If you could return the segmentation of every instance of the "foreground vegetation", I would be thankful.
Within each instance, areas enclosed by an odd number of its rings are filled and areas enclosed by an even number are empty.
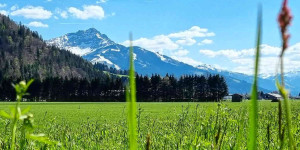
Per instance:
[[[138,147],[145,150],[148,134],[150,135],[151,149],[187,149],[191,148],[196,149],[211,149],[211,147],[225,149],[246,149],[247,145],[249,111],[248,110],[249,102],[236,103],[227,102],[219,103],[137,103],[137,119]],[[34,133],[44,133],[51,139],[55,141],[60,141],[61,146],[58,145],[54,148],[81,149],[125,149],[129,148],[128,129],[126,118],[127,114],[126,103],[22,103],[21,107],[24,108],[31,105],[31,111],[34,115],[36,128]],[[279,149],[280,141],[278,133],[279,129],[278,120],[278,103],[272,103],[269,101],[262,101],[258,103],[259,107],[258,130],[258,149]],[[12,122],[0,118],[0,149],[9,149],[10,141],[10,125]],[[294,132],[294,139],[300,139],[300,118],[299,101],[291,101],[292,115],[292,129]],[[30,141],[27,149],[36,148],[42,148],[46,144]],[[13,107],[16,103],[0,103],[0,110],[4,110],[9,111],[9,107]],[[283,147],[287,148],[288,144],[286,141]],[[300,141],[296,140],[296,144],[299,145]],[[19,140],[20,132],[17,137]],[[285,132],[285,138],[287,133]]]

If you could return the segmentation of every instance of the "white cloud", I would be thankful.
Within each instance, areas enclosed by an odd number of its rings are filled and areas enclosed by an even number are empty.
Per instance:
[[[105,3],[109,0],[100,0],[96,1],[97,4],[101,3]]]
[[[208,32],[208,29],[197,27],[199,26],[194,26],[190,28],[190,29],[178,32],[171,33],[166,35],[158,35],[151,38],[140,38],[136,40],[133,41],[133,45],[142,47],[149,50],[156,52],[165,53],[162,51],[169,50],[176,50],[183,49],[183,46],[191,46],[197,43],[197,40],[194,38],[199,38],[211,36],[214,36],[215,34],[211,32]],[[129,45],[129,41],[128,40],[121,43],[122,44],[127,46]],[[207,40],[203,42],[211,42]]]
[[[28,25],[28,26],[35,27],[47,28],[49,26],[46,24],[41,23],[43,22],[34,21],[32,23],[31,21]]]
[[[176,56],[172,56],[170,57],[181,62],[191,65],[195,67],[199,65],[204,64],[202,62],[194,60],[194,59],[187,57],[180,57]]]
[[[200,53],[209,57],[215,57],[220,56],[229,58],[233,59],[234,58],[241,58],[249,56],[253,57],[255,53],[255,49],[249,49],[237,50],[230,49],[226,50],[220,50],[216,51],[210,50],[201,50],[199,51]],[[260,46],[261,48],[261,55],[264,56],[278,56],[280,52],[281,49],[277,47],[274,47],[267,45],[264,44]],[[299,46],[300,48],[300,45]]]
[[[201,28],[197,26],[194,26],[189,29],[184,31],[183,31],[175,33],[172,33],[168,35],[168,37],[173,38],[186,38],[203,37],[207,37],[214,36],[216,35],[212,32],[208,32],[208,29],[204,28]]]
[[[13,11],[17,9],[18,9],[18,5],[16,4],[14,5],[10,8],[12,11]]]
[[[7,6],[7,5],[3,3],[2,5],[0,2],[0,8],[3,8]]]
[[[176,41],[176,43],[182,45],[186,45],[190,46],[195,44],[196,42],[196,40],[191,38],[182,38],[184,39],[180,39]]]
[[[84,5],[83,8],[83,10],[77,9],[79,8],[71,7],[69,8],[68,11],[70,13],[75,17],[79,19],[84,19],[82,20],[91,19],[98,19],[100,20],[104,18],[105,16],[105,15],[104,11],[102,7],[97,5]]]
[[[204,28],[200,28],[199,26],[194,26],[189,29],[184,31],[183,31],[172,33],[168,35],[166,35],[170,38],[175,39],[179,39],[175,42],[178,44],[182,45],[186,45],[190,46],[195,44],[197,41],[193,38],[199,38],[215,36],[215,33],[211,32],[208,32],[208,29]],[[206,42],[211,42],[209,41],[203,41]]]
[[[207,39],[202,40],[199,44],[198,42],[198,45],[206,45],[214,43],[212,42],[214,41]]]
[[[66,11],[62,11],[60,14],[61,17],[66,19],[67,17],[68,19],[68,15]]]
[[[43,7],[39,6],[36,7],[32,6],[27,6],[20,9],[17,9],[12,12],[11,13],[12,16],[22,16],[28,19],[48,19],[52,16],[52,12],[44,9]]]
[[[216,61],[222,60],[226,61],[235,66],[236,67],[232,67],[232,71],[244,73],[249,74],[253,74],[255,49],[233,50],[228,49],[230,50],[220,50],[216,51],[210,50],[200,50],[199,52],[203,55],[211,58],[212,59],[216,59]],[[265,74],[263,75],[271,74],[275,74],[278,61],[278,57],[280,53],[281,49],[282,48],[265,45],[261,45],[261,53],[259,69],[260,74]],[[284,57],[285,69],[286,72],[298,70],[300,70],[300,43],[291,46],[287,49]]]
[[[68,12],[60,9],[58,8],[56,8],[55,11],[55,13],[59,15],[60,16],[65,19],[68,18]]]
[[[229,58],[241,58],[239,57],[254,55],[254,49],[248,49],[237,51],[239,50],[234,50],[228,49],[230,50],[221,50],[217,51],[209,50],[200,50],[199,52],[202,54],[212,58],[219,56],[221,56]]]
[[[7,16],[8,14],[8,12],[4,10],[0,10],[0,14],[5,15]]]
[[[155,52],[159,52],[162,53],[164,49],[165,50],[174,50],[179,48],[178,44],[177,44],[174,42],[168,37],[164,35],[159,35],[150,39],[146,38],[142,38],[132,41],[134,46],[139,46],[146,49],[151,50]],[[128,46],[129,46],[129,40],[122,42],[123,45]]]
[[[185,56],[190,52],[188,50],[184,49],[183,50],[179,50],[175,52],[174,53],[175,56]]]

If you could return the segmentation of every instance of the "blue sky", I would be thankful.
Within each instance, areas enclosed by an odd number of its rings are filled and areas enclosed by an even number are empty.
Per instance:
[[[17,22],[21,22],[32,29],[37,31],[47,40],[70,32],[74,32],[92,27],[107,35],[113,40],[118,43],[127,44],[129,31],[133,33],[134,40],[134,44],[169,56],[192,65],[209,64],[219,68],[239,72],[250,74],[252,73],[252,66],[253,49],[255,41],[257,7],[260,2],[263,7],[263,52],[264,60],[262,63],[261,73],[266,74],[274,73],[274,65],[269,64],[276,64],[276,58],[279,52],[280,38],[278,27],[276,20],[282,1],[280,0],[221,0],[219,1],[213,0],[126,0],[25,0],[0,0],[0,13],[8,15]],[[290,43],[293,49],[287,56],[287,64],[291,67],[286,67],[288,71],[300,70],[300,63],[293,57],[298,56],[297,50],[300,39],[300,1],[296,0],[290,0],[289,5],[294,16],[290,32],[292,36]]]

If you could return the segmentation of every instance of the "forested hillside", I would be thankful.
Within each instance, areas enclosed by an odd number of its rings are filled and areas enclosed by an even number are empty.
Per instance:
[[[44,79],[47,77],[80,78],[84,78],[91,79],[96,77],[101,78],[104,74],[93,67],[93,65],[80,57],[73,54],[67,51],[63,51],[53,46],[47,46],[46,44],[37,32],[33,32],[28,28],[21,24],[17,24],[4,15],[0,15],[0,78],[27,79],[31,78],[40,79]]]

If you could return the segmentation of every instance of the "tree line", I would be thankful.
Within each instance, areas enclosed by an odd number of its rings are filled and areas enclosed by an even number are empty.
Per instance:
[[[136,77],[137,101],[144,102],[191,102],[214,101],[220,101],[224,96],[228,94],[228,89],[224,78],[219,75],[212,75],[206,76],[192,75],[182,76],[178,79],[172,75],[167,75],[163,77],[157,74],[152,75],[151,77],[139,75],[137,73]],[[78,78],[71,78],[49,77],[45,78],[44,80],[36,79],[30,87],[28,91],[30,95],[25,97],[24,101],[43,101],[60,102],[58,101],[75,102],[125,102],[125,87],[128,81],[126,77],[107,76],[104,78],[96,78],[89,80],[85,78],[80,79]],[[5,78],[0,81],[0,100],[7,101],[14,101],[15,97],[15,92],[10,83],[17,82],[11,78]]]

